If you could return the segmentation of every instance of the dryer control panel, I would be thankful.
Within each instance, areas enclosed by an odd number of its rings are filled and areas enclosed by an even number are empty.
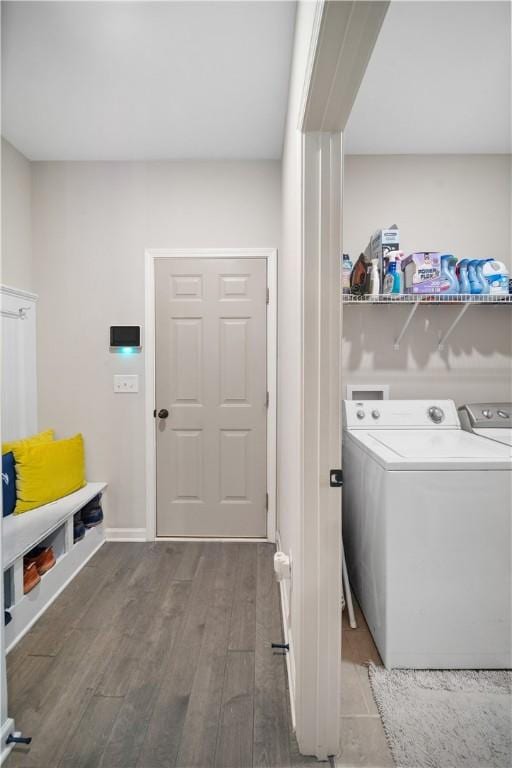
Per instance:
[[[463,405],[459,410],[459,414],[462,426],[469,431],[476,429],[510,429],[512,426],[512,403],[508,402],[502,402],[498,403],[479,403]]]
[[[394,400],[372,401],[343,400],[343,426],[347,429],[411,429],[460,429],[460,424],[455,403],[451,400]]]

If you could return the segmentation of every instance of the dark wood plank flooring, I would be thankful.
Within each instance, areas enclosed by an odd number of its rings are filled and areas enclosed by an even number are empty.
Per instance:
[[[155,543],[106,543],[7,658],[10,713],[18,729],[34,738],[30,747],[17,747],[8,758],[7,768],[250,768],[292,768],[318,764],[300,755],[291,729],[284,656],[272,651],[270,643],[283,641],[278,588],[273,575],[273,545],[260,543],[159,542]]]

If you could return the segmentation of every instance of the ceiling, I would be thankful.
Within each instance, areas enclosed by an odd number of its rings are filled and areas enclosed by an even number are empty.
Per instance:
[[[295,2],[2,2],[2,134],[31,160],[89,160],[279,158],[282,150],[295,17]]]
[[[352,154],[497,153],[509,153],[511,149],[511,86],[510,3],[504,2],[406,2],[391,3],[348,122],[344,139],[345,153]]]

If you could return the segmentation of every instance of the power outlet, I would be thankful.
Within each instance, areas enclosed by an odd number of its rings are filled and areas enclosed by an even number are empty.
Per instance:
[[[139,389],[139,375],[114,375],[114,393],[138,393]]]

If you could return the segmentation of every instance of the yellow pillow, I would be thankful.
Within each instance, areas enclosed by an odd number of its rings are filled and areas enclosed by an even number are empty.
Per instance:
[[[19,514],[63,497],[85,486],[85,467],[83,438],[80,433],[72,438],[25,446],[13,450],[15,460],[17,499],[14,513]]]
[[[2,444],[2,456],[18,448],[27,447],[34,444],[47,443],[54,440],[54,431],[52,428],[29,437],[15,441],[7,442]]]

